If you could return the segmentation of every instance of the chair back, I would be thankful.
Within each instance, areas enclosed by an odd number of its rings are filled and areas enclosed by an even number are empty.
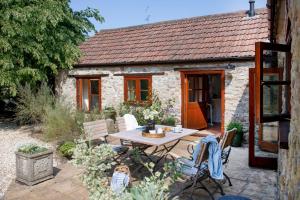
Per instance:
[[[134,115],[130,114],[125,114],[123,117],[125,121],[126,130],[133,130],[137,128],[139,127],[137,126],[139,126],[137,121]]]
[[[97,139],[103,140],[103,136],[104,137],[108,135],[108,131],[106,121],[104,120],[98,120],[94,121],[88,122],[83,123],[84,131],[86,135],[87,138],[91,140],[99,140]]]
[[[222,150],[232,145],[234,138],[236,134],[237,128],[234,128],[228,131],[226,131],[224,136],[220,142],[220,145]]]
[[[208,159],[209,155],[208,148],[209,144],[200,142],[198,145],[201,145],[201,147],[200,151],[197,156],[195,162],[195,166],[200,166],[202,162],[206,161]]]
[[[119,133],[120,132],[123,131],[127,131],[127,129],[124,117],[117,117],[116,120],[118,128]]]

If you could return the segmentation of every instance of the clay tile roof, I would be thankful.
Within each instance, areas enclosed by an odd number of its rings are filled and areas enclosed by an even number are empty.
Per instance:
[[[158,63],[217,60],[223,59],[253,57],[255,48],[254,47],[255,42],[260,41],[268,41],[269,35],[268,9],[257,9],[255,17],[248,17],[246,11],[197,17],[178,20],[168,21],[151,24],[122,28],[103,30],[99,32],[80,45],[83,55],[77,65],[109,65]]]

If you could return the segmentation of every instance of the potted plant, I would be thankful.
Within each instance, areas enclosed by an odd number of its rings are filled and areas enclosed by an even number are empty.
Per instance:
[[[237,128],[237,131],[233,141],[232,146],[236,147],[240,147],[242,145],[243,137],[243,125],[239,122],[230,122],[227,127],[227,131],[233,129],[233,128]]]
[[[39,183],[48,179],[53,178],[53,151],[47,149],[47,148],[39,146],[35,144],[28,144],[22,146],[15,152],[16,156],[16,180],[26,184],[29,185],[33,185]]]
[[[146,108],[143,112],[144,119],[147,121],[146,130],[146,132],[149,132],[149,130],[154,130],[155,128],[155,119],[158,117],[159,113],[158,111],[150,109],[149,107],[147,110]]]

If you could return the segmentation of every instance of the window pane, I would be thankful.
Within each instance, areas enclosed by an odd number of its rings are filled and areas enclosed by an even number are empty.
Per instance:
[[[99,108],[99,96],[97,95],[92,95],[91,98],[91,106],[90,110],[97,109]]]
[[[198,81],[197,79],[197,85],[194,87],[198,89],[203,89],[203,84],[202,86],[203,82],[203,78],[201,77],[197,77]]]
[[[148,90],[148,80],[140,80],[141,88],[141,90]]]
[[[98,94],[99,92],[98,84],[98,80],[92,80],[90,81],[91,83],[91,94]]]
[[[149,96],[148,91],[141,91],[141,101],[147,101]]]
[[[263,88],[263,111],[264,115],[269,115],[280,114],[280,107],[279,100],[280,96],[279,92],[279,86],[275,85],[270,85],[266,86],[266,84]]]
[[[202,102],[203,101],[202,90],[194,90],[195,96],[194,94],[195,98],[195,101],[200,102]]]
[[[88,93],[88,81],[87,79],[83,79],[82,98],[82,108],[84,111],[88,111],[89,110],[89,106]]]
[[[136,97],[135,90],[128,90],[128,99],[126,100],[131,101],[135,101],[136,99]]]
[[[128,80],[127,82],[128,86],[128,90],[135,90],[136,88],[136,81],[134,80]]]
[[[190,89],[189,92],[189,102],[195,102],[195,99],[194,94],[192,89]]]

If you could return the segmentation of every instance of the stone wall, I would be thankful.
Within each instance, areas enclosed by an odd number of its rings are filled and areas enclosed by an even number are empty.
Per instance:
[[[138,67],[134,66],[128,67],[105,67],[83,68],[74,69],[68,72],[61,72],[57,79],[57,86],[56,90],[59,96],[61,96],[68,105],[72,105],[75,109],[76,99],[76,89],[75,78],[67,75],[84,75],[107,74],[109,75],[101,78],[102,90],[102,108],[109,106],[116,106],[123,102],[124,98],[124,81],[123,76],[113,76],[117,73],[133,73],[160,72],[164,72],[164,75],[152,75],[152,88],[155,93],[157,93],[160,99],[165,102],[171,99],[175,100],[174,108],[177,115],[178,120],[181,120],[181,79],[179,71],[173,69],[177,67],[183,68],[188,67],[204,67],[208,69],[211,67],[215,67],[227,65],[229,63],[205,63],[200,65],[157,65],[149,67]],[[236,66],[234,69],[225,69],[225,125],[229,123],[232,120],[242,121],[247,131],[248,127],[248,71],[249,67],[254,67],[254,62],[246,62],[242,63],[231,63]]]
[[[300,0],[290,0],[289,12],[287,15],[291,22],[291,28],[292,42],[291,46],[292,58],[291,81],[291,118],[289,138],[289,150],[279,150],[279,167],[278,171],[279,189],[279,199],[285,200],[300,199],[300,78],[299,80],[300,74]],[[279,1],[277,6],[279,13],[277,20],[277,39],[278,43],[285,43],[286,34],[284,30],[286,26],[287,21],[285,17],[285,1]]]
[[[245,131],[248,131],[249,121],[249,65],[244,65],[239,67],[238,67],[233,70],[226,70],[225,73],[225,124],[227,124],[231,121],[239,121],[243,123]],[[244,139],[248,139],[246,134],[246,138]]]

